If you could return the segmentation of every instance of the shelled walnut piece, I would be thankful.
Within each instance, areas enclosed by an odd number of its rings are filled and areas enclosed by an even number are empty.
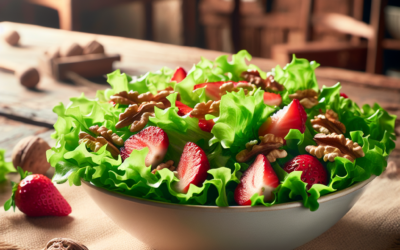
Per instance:
[[[248,82],[256,85],[256,87],[262,87],[260,88],[266,91],[276,91],[274,92],[282,91],[284,90],[284,86],[276,81],[275,82],[274,75],[270,74],[268,74],[266,80],[262,79],[258,71],[256,70],[250,70],[242,73],[242,77]]]
[[[277,158],[283,158],[287,156],[287,152],[284,150],[279,150],[279,148],[283,146],[284,140],[280,137],[276,137],[272,134],[267,134],[264,136],[260,136],[261,141],[258,145],[256,140],[246,143],[246,149],[239,152],[236,156],[236,160],[239,162],[245,162],[249,160],[254,156],[259,154],[263,154],[267,156],[268,160],[271,162],[275,162]]]
[[[326,115],[322,114],[314,117],[314,119],[311,119],[311,123],[314,129],[319,132],[325,134],[335,133],[338,134],[343,134],[347,131],[345,125],[338,120],[338,115],[332,110],[327,110],[325,114]]]
[[[42,250],[88,250],[88,248],[86,246],[79,242],[72,239],[66,238],[54,238],[47,243],[45,248]]]
[[[227,82],[220,86],[219,91],[220,89],[220,94],[221,96],[226,94],[228,92],[239,92],[241,88],[242,89],[244,90],[245,95],[250,95],[256,90],[256,86],[255,85],[250,83],[240,82],[239,82],[235,87],[233,82]]]
[[[297,90],[296,93],[288,95],[291,100],[295,99],[299,100],[300,104],[302,104],[303,107],[307,108],[311,108],[318,104],[318,94],[315,90],[311,89],[306,89],[308,90]]]
[[[125,112],[120,114],[119,117],[119,122],[114,126],[118,129],[128,126],[130,126],[130,131],[135,132],[138,128],[139,124],[142,124],[146,119],[141,117],[146,113],[151,113],[145,116],[150,116],[155,113],[154,112],[154,107],[157,107],[161,109],[165,109],[166,108],[164,104],[161,102],[157,102],[151,101],[149,102],[144,102],[139,106],[136,104],[130,105],[125,111]],[[133,124],[135,123],[133,122],[138,121],[138,123]],[[148,121],[148,117],[147,117],[147,121]]]
[[[194,117],[201,119],[201,118],[204,119],[205,117],[205,115],[210,114],[215,116],[219,116],[219,111],[220,101],[213,101],[209,100],[207,103],[203,102],[204,103],[198,103],[190,113],[191,116]]]
[[[108,140],[101,136],[99,136],[96,138],[92,136],[85,132],[81,131],[79,134],[79,144],[85,143],[86,145],[91,151],[96,152],[102,147],[107,144],[106,150],[108,150],[115,159],[120,153],[119,149],[114,146],[113,143],[108,141]]]
[[[111,130],[110,130],[104,126],[99,127],[98,125],[94,125],[96,126],[92,126],[88,129],[92,132],[97,136],[101,136],[105,138],[107,141],[112,143],[117,146],[122,146],[124,145],[124,141],[116,134]]]
[[[353,162],[357,158],[364,157],[365,155],[363,151],[361,146],[357,143],[351,140],[346,138],[343,134],[337,135],[339,134],[334,133],[327,135],[321,133],[314,136],[314,140],[319,146],[306,146],[305,150],[318,158],[323,158],[324,161],[328,161],[333,162],[336,157],[342,157],[347,159]]]
[[[172,90],[174,89],[168,88],[167,89],[160,91],[155,95],[154,95],[150,92],[148,92],[140,94],[136,91],[129,91],[131,92],[123,91],[118,93],[111,96],[110,100],[117,104],[127,105],[131,105],[135,104],[139,105],[145,102],[161,102],[165,104],[163,105],[169,106],[170,104],[167,98],[165,98],[176,91]],[[178,99],[179,101],[179,97],[178,95]]]
[[[156,168],[152,170],[153,175],[154,174],[159,170],[161,170],[165,168],[170,169],[168,170],[173,171],[177,168],[174,167],[174,162],[171,160],[167,161],[166,163],[162,163],[156,167]]]

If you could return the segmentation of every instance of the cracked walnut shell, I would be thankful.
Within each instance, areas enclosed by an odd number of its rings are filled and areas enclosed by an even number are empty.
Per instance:
[[[86,246],[79,242],[72,239],[66,238],[54,238],[47,243],[45,248],[42,250],[88,250],[88,248]]]
[[[357,158],[364,157],[365,155],[363,151],[361,146],[357,143],[349,139],[345,138],[343,134],[339,134],[333,133],[328,135],[322,134],[318,134],[314,136],[314,140],[319,146],[306,146],[305,150],[318,158],[323,158],[324,161],[328,161],[333,162],[336,157],[342,157],[347,159],[353,162]]]
[[[317,116],[314,117],[314,119],[311,119],[311,123],[314,129],[319,132],[325,134],[335,133],[338,134],[343,134],[346,132],[346,128],[343,123],[341,123],[338,119],[338,115],[332,110],[327,110],[325,114],[326,115],[321,114]]]
[[[315,90],[311,89],[306,89],[308,90],[297,90],[296,93],[292,94],[289,94],[289,98],[292,100],[297,98],[304,108],[311,108],[318,104],[318,94]]]
[[[239,162],[245,162],[249,160],[254,156],[259,154],[263,154],[267,156],[267,157],[270,162],[274,162],[277,158],[281,158],[286,157],[287,154],[285,150],[279,151],[272,152],[278,149],[283,146],[284,140],[280,137],[276,137],[272,134],[267,134],[264,136],[260,136],[261,141],[258,145],[256,140],[246,143],[246,149],[239,152],[236,156],[236,160]]]

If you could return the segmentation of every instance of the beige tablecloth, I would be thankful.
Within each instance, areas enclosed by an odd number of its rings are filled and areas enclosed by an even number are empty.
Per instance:
[[[30,218],[19,212],[5,212],[0,208],[0,250],[2,244],[9,244],[14,245],[20,249],[42,249],[49,240],[59,237],[70,238],[83,242],[90,250],[116,249],[121,250],[146,250],[150,248],[116,226],[94,203],[81,187],[72,187],[65,184],[56,186],[71,205],[73,211],[69,217],[54,217]],[[388,249],[400,234],[400,169],[394,163],[390,163],[386,172],[381,176],[375,179],[368,187],[366,191],[348,214],[329,230],[314,240],[299,248],[300,250],[314,249]]]

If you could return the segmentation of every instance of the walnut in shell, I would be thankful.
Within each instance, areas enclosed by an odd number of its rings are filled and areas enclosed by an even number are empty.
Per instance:
[[[45,248],[42,250],[88,250],[88,248],[86,246],[79,242],[72,239],[66,238],[54,238],[47,243]]]
[[[46,151],[51,148],[46,141],[39,137],[35,136],[30,136],[25,138],[18,142],[18,143],[14,148],[12,154],[12,161],[15,168],[19,166],[25,171],[33,172],[31,173],[35,174],[45,174],[50,167],[50,165],[47,161],[46,156]]]
[[[81,55],[83,54],[83,50],[81,46],[79,44],[75,43],[72,43],[68,44],[64,44],[60,49],[60,55],[61,57],[65,57]]]
[[[18,44],[20,39],[20,36],[18,32],[14,30],[10,30],[6,32],[5,33],[3,36],[4,39],[9,45],[14,46]]]
[[[104,54],[105,52],[103,45],[98,42],[94,40],[92,41],[91,41],[83,47],[83,54]]]

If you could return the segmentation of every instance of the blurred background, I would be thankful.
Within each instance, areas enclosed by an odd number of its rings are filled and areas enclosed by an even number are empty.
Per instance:
[[[198,47],[233,53],[245,48],[254,56],[273,59],[282,64],[289,62],[292,54],[312,60],[316,60],[325,66],[329,66],[394,76],[400,75],[400,11],[400,0],[231,0],[0,0],[0,21],[8,21],[33,24],[49,27],[148,40],[165,43]]]

